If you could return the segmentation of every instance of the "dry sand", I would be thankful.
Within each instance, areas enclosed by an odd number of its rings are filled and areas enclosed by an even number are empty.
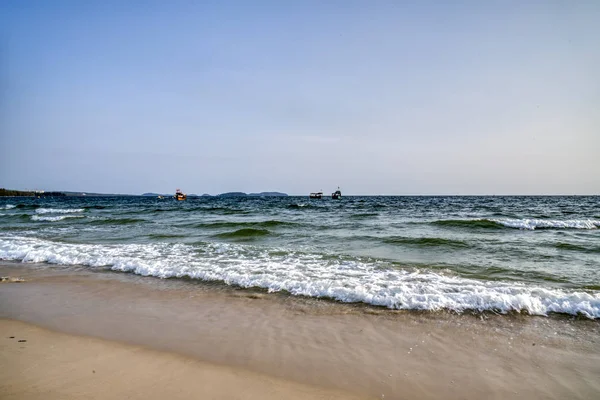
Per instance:
[[[318,396],[349,397],[346,393],[373,398],[400,399],[600,399],[600,324],[596,321],[558,317],[505,316],[402,312],[243,290],[176,280],[162,280],[131,275],[68,269],[34,269],[8,264],[0,267],[0,274],[25,277],[26,283],[0,285],[0,318],[19,320],[75,336],[52,333],[29,327],[48,339],[47,346],[34,349],[35,342],[28,340],[31,350],[6,348],[16,344],[5,337],[13,335],[2,329],[2,366],[17,366],[24,376],[0,374],[1,397],[14,381],[22,384],[12,392],[18,398],[36,388],[53,383],[54,370],[60,381],[72,372],[82,375],[82,390],[91,390],[88,396],[126,398],[129,393],[154,393],[155,382],[164,382],[161,398],[181,396],[200,398],[285,398]],[[107,362],[101,386],[86,380],[96,361]],[[54,340],[79,350],[73,352],[50,353]],[[209,381],[219,382],[216,389],[225,392],[201,392]],[[25,356],[25,351],[40,351],[34,357]],[[65,383],[60,390],[69,390],[70,383]],[[86,338],[81,335],[104,339],[112,342]],[[97,357],[114,352],[114,357]]]

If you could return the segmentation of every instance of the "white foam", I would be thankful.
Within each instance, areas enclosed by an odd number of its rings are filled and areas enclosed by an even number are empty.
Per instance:
[[[536,315],[546,315],[551,312],[586,315],[589,319],[600,318],[600,292],[547,288],[510,282],[482,281],[426,270],[401,270],[379,261],[333,259],[320,254],[278,251],[274,253],[258,247],[233,244],[213,243],[195,246],[170,243],[102,245],[57,243],[45,240],[23,237],[0,237],[0,259],[68,265],[106,266],[118,271],[132,272],[140,275],[164,278],[185,276],[208,281],[220,281],[245,287],[260,287],[272,292],[285,290],[294,295],[331,298],[345,302],[361,302],[398,309],[429,310],[449,309],[459,312],[467,310],[493,310],[498,312],[523,311]]]
[[[16,206],[11,204],[7,204],[1,207],[0,208],[0,209],[7,210],[17,207]]]
[[[77,215],[66,215],[52,216],[48,216],[32,215],[30,220],[37,221],[53,222],[63,220],[69,218],[83,218],[83,216]]]
[[[550,228],[565,229],[596,229],[600,227],[600,220],[587,219],[583,220],[571,219],[573,220],[553,220],[531,219],[491,219],[489,220],[501,224],[507,227],[515,228],[519,229],[532,230],[544,228],[546,229]]]
[[[76,209],[64,209],[44,208],[39,208],[34,211],[38,214],[43,214],[52,213],[59,214],[78,213],[83,212],[86,210],[82,208]]]

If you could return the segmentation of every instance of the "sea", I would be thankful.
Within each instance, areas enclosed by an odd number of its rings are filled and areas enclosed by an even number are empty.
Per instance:
[[[302,197],[203,197],[180,201],[170,198],[128,196],[124,197],[96,197],[0,198],[0,260],[22,263],[25,267],[62,268],[74,267],[119,274],[136,274],[152,279],[192,280],[202,285],[219,284],[293,296],[300,296],[403,310],[539,315],[568,315],[592,319],[600,319],[600,196],[405,196],[347,196],[339,200]]]

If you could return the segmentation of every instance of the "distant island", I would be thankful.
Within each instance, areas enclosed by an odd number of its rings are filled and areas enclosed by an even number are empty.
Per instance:
[[[0,188],[0,197],[57,197],[68,196],[62,192],[57,192],[35,191],[26,191],[12,190]]]
[[[287,197],[288,195],[289,194],[278,192],[267,192],[253,193],[247,194],[243,192],[226,192],[228,193],[223,193],[218,195],[218,197]]]
[[[61,191],[27,190],[24,191],[20,190],[13,190],[2,188],[0,188],[0,197],[69,197],[77,197],[81,196],[96,197],[111,197],[132,196],[128,194],[111,194],[99,193],[83,192]]]
[[[128,194],[111,194],[84,192],[60,191],[48,191],[36,190],[32,191],[26,190],[25,191],[0,188],[0,197],[74,197],[78,196],[97,197],[106,197],[135,196]],[[242,192],[229,192],[220,194],[215,197],[287,197],[288,194],[280,192],[271,192],[249,193],[249,194]],[[161,196],[166,197],[171,197],[173,194],[163,194],[151,192],[147,192],[140,195],[146,197],[157,197]],[[211,195],[206,193],[201,195],[193,194],[188,195],[188,198],[209,197],[214,197]]]
[[[279,192],[265,192],[255,193],[233,192],[226,192],[215,196],[205,193],[201,195],[193,194],[189,194],[187,198],[194,197],[288,197],[289,195],[285,193]],[[151,192],[147,192],[142,194],[141,196],[154,197],[163,196],[171,198],[172,194],[163,194]]]
[[[225,192],[227,193],[222,193],[215,196],[205,193],[201,195],[193,194],[188,195],[188,199],[190,197],[287,197],[288,194],[280,192],[265,192],[255,193],[233,192]],[[169,194],[162,194],[150,192],[142,194],[142,196],[151,196],[155,197],[160,196],[172,196]]]
[[[168,195],[166,194],[153,193],[149,192],[150,193],[144,193],[140,196],[156,197],[161,196],[171,196],[171,194]]]

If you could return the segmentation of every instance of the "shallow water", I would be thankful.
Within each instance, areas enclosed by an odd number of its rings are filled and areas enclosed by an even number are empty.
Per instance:
[[[108,269],[164,278],[183,277],[314,297],[326,297],[346,302],[360,302],[400,309],[521,311],[541,315],[556,312],[600,318],[600,196],[549,197],[346,197],[341,200],[310,200],[304,197],[260,198],[201,198],[184,201],[139,197],[92,198],[82,197],[36,199],[30,198],[0,198],[0,259]]]

